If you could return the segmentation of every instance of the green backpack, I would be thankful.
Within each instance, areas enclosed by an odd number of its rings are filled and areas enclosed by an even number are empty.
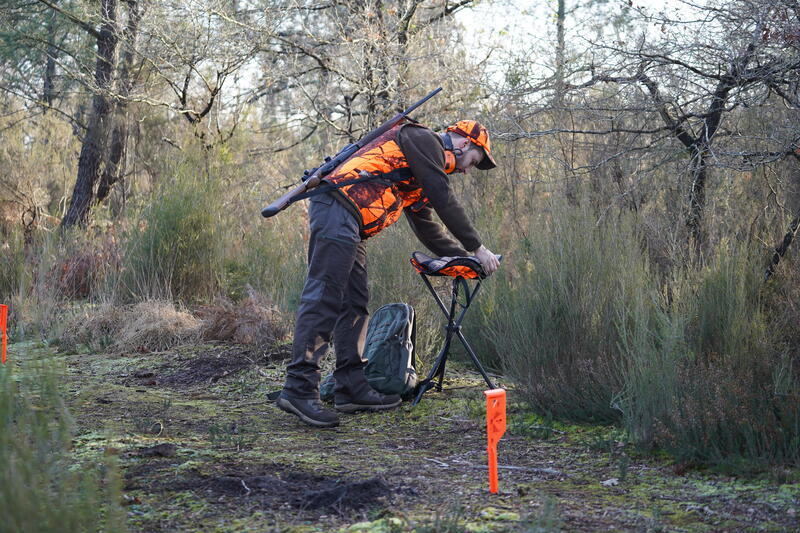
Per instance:
[[[382,306],[371,317],[366,338],[363,356],[367,361],[364,371],[367,380],[372,388],[384,394],[397,394],[407,399],[412,396],[417,384],[417,377],[414,350],[416,331],[415,313],[410,305],[402,303],[393,303]],[[332,401],[335,381],[331,373],[321,383],[320,394],[323,401]]]

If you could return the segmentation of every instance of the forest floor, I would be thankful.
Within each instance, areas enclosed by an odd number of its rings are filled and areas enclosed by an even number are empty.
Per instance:
[[[499,444],[500,493],[488,493],[483,388],[480,377],[459,364],[450,364],[443,392],[430,391],[414,408],[406,402],[399,409],[377,414],[341,415],[342,425],[333,429],[313,429],[279,410],[266,396],[281,387],[288,347],[271,354],[257,353],[242,345],[206,344],[157,353],[58,354],[66,369],[67,402],[77,427],[72,450],[79,459],[94,460],[109,454],[117,456],[131,531],[387,532],[612,531],[797,531],[800,489],[797,471],[781,470],[743,477],[686,468],[661,455],[644,452],[625,442],[619,429],[599,426],[571,426],[546,422],[524,413],[509,389],[509,430]],[[23,342],[9,349],[20,360],[42,356],[49,349]]]

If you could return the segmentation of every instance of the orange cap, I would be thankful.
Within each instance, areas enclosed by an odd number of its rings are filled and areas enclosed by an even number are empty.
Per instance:
[[[478,122],[473,120],[461,120],[452,126],[448,127],[446,131],[455,133],[467,138],[474,144],[484,149],[485,157],[475,166],[479,169],[483,170],[487,170],[497,167],[496,163],[491,153],[490,143],[488,131],[485,127]]]

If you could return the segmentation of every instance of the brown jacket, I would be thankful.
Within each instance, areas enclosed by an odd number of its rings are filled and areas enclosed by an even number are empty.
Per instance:
[[[448,175],[444,171],[444,146],[439,136],[427,128],[413,127],[403,127],[398,134],[398,143],[405,156],[412,174],[420,183],[429,204],[414,213],[411,209],[405,209],[406,217],[419,240],[434,254],[440,256],[466,255],[480,247],[481,243],[479,236],[451,188]],[[462,245],[450,237],[433,217],[433,211]]]

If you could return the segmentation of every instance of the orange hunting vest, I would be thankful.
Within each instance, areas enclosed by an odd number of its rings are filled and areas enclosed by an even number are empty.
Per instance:
[[[409,207],[416,211],[422,208],[427,202],[420,187],[412,175],[406,159],[397,142],[397,134],[403,123],[391,129],[356,152],[353,156],[331,172],[324,180],[335,184],[371,175],[378,178],[368,181],[350,184],[337,189],[354,207],[359,217],[362,240],[373,236],[399,219],[404,208]]]

